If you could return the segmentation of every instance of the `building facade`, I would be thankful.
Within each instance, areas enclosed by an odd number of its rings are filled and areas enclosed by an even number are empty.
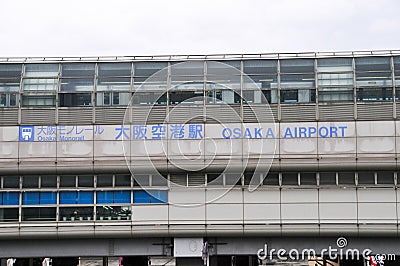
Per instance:
[[[179,256],[180,245],[201,239],[210,243],[209,254],[214,257],[235,255],[252,256],[267,242],[283,247],[305,247],[321,248],[336,242],[337,237],[346,237],[356,248],[396,254],[400,204],[397,179],[397,159],[400,152],[400,126],[398,109],[400,98],[400,51],[374,51],[366,52],[232,55],[76,58],[0,58],[0,163],[1,187],[0,196],[0,253],[2,257],[89,256]],[[202,248],[195,246],[192,257],[201,255]]]

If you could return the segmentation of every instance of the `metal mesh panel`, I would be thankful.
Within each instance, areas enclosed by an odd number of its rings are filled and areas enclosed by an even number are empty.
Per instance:
[[[34,125],[38,125],[55,124],[56,120],[56,110],[54,109],[22,109],[21,112],[21,123],[25,125],[30,125],[28,124]]]
[[[124,119],[126,108],[96,108],[95,114],[95,118],[96,124],[120,124],[124,122]]]
[[[17,125],[18,123],[18,109],[14,109],[12,110],[0,110],[0,124],[3,125]]]
[[[319,105],[319,120],[322,121],[345,121],[354,120],[354,105],[352,104],[340,105],[333,104],[335,105]]]
[[[385,103],[379,104],[375,103],[373,104],[357,104],[357,116],[358,120],[378,120],[376,119],[385,120],[389,120],[393,119],[393,104],[391,103]]]
[[[92,108],[88,108],[82,109],[78,108],[80,109],[59,109],[59,124],[83,124],[87,125],[88,124],[92,124]]]
[[[314,104],[310,105],[300,105],[294,104],[292,105],[282,105],[281,108],[281,120],[284,121],[315,121],[316,119],[315,105]]]

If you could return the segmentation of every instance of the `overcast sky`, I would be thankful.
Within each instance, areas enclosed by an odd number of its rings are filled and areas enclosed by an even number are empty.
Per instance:
[[[369,1],[363,0],[221,0],[107,0],[0,0],[0,57],[25,56],[76,56],[190,54],[241,53],[351,51],[358,50],[391,50],[400,49],[400,0],[390,0]]]

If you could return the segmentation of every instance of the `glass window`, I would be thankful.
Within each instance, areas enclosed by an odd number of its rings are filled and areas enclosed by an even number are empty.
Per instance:
[[[319,92],[319,102],[344,101],[353,101],[353,90],[354,78],[352,63],[352,58],[322,58],[317,60],[317,72]]]
[[[0,222],[15,222],[19,220],[19,209],[17,208],[0,208]]]
[[[18,105],[18,94],[14,93],[0,93],[0,107],[17,107]]]
[[[153,174],[151,177],[151,185],[154,186],[167,186],[168,182],[167,177],[165,177],[161,175],[159,175]]]
[[[21,77],[22,69],[22,65],[20,64],[0,64],[0,79],[6,77]]]
[[[168,201],[167,197],[168,197],[167,191],[161,190],[144,191],[136,190],[138,191],[134,191],[134,203],[142,204],[145,203],[167,203]]]
[[[234,185],[239,186],[243,185],[242,184],[242,181],[241,176],[243,176],[239,173],[226,173],[225,176],[225,185],[228,186]]]
[[[25,176],[23,177],[22,188],[39,188],[39,176]]]
[[[302,172],[300,174],[300,184],[303,185],[311,185],[316,186],[317,184],[316,173],[312,173]]]
[[[135,83],[139,83],[144,81],[151,76],[161,70],[169,66],[167,62],[138,62],[134,64],[134,74],[135,78],[134,79]]]
[[[91,63],[65,63],[63,64],[62,65],[62,76],[65,77],[85,77],[94,76],[95,72],[95,64]]]
[[[19,188],[20,186],[20,177],[18,176],[5,176],[7,177],[3,177],[3,188]]]
[[[26,94],[22,95],[22,105],[23,107],[38,106],[55,106],[56,102],[56,95],[50,95],[38,94],[34,93],[36,94]]]
[[[134,178],[134,186],[150,186],[150,175],[146,175],[144,174],[142,175],[138,174],[136,175],[135,173]]]
[[[334,172],[321,172],[319,175],[319,184],[322,185],[335,185],[337,184],[336,177],[336,173]]]
[[[26,92],[40,92],[38,91],[47,92],[55,92],[57,88],[57,79],[31,78],[25,78],[23,81],[23,91]]]
[[[131,220],[131,207],[129,206],[97,206],[96,210],[97,214],[97,220]]]
[[[282,185],[297,186],[299,185],[298,177],[298,173],[284,173],[286,172],[282,173]]]
[[[56,204],[57,202],[57,196],[56,192],[40,192],[39,199],[39,204]]]
[[[97,202],[98,204],[102,204],[107,203],[107,204],[120,203],[124,203],[129,204],[131,201],[131,193],[128,189],[128,191],[120,190],[116,190],[112,191],[98,191],[97,194]]]
[[[3,192],[2,195],[3,197],[2,202],[3,200],[3,205],[19,205],[19,199],[20,193],[18,192]]]
[[[76,187],[76,176],[71,175],[67,175],[65,176],[60,176],[60,188],[63,187]]]
[[[240,91],[238,90],[233,90],[219,84],[209,82],[209,83],[206,84],[206,91],[207,103],[210,104],[239,104],[241,101]]]
[[[94,177],[92,176],[78,176],[78,187],[94,187]]]
[[[361,185],[375,185],[375,173],[373,172],[359,172],[358,175],[358,184]]]
[[[129,175],[115,175],[115,186],[118,187],[130,187],[131,185],[131,176]]]
[[[59,72],[59,65],[57,64],[50,64],[44,63],[42,64],[26,64],[25,67],[25,71],[24,76],[27,77],[57,77]]]
[[[60,207],[59,212],[59,220],[62,221],[89,221],[94,219],[93,214],[94,216],[94,212],[93,207]]]
[[[101,93],[97,93],[96,102],[98,107],[99,106],[124,106],[128,105],[131,98],[131,94],[130,93],[116,92],[103,92]]]
[[[77,194],[77,204],[93,204],[94,202],[94,192],[92,191],[78,191]]]
[[[393,101],[392,82],[392,76],[389,57],[361,57],[355,59],[357,94],[357,101]]]
[[[381,171],[383,172],[377,172],[377,184],[383,184],[394,185],[394,173],[392,172],[385,172]]]
[[[166,105],[167,103],[167,93],[157,92],[138,91],[133,94],[132,99],[132,103],[135,105]]]
[[[223,186],[223,174],[219,173],[207,173],[207,186]]]
[[[63,78],[61,81],[61,86],[60,91],[63,92],[88,92],[93,91],[94,83],[93,79],[81,78]]]
[[[130,63],[99,63],[98,66],[98,76],[101,77],[130,77],[131,75],[131,68],[132,64]]]
[[[44,188],[56,188],[57,186],[57,176],[41,176],[41,187]]]
[[[339,185],[355,185],[355,179],[354,172],[339,172],[338,175],[338,181]]]
[[[39,203],[39,192],[23,192],[22,204],[25,205],[38,205]]]
[[[37,208],[22,208],[22,220],[25,221],[55,221],[56,219],[56,209],[55,207],[51,208],[47,208],[39,207],[41,208],[35,207]]]
[[[97,187],[112,187],[113,185],[113,176],[111,175],[98,175],[97,178]]]
[[[60,107],[69,107],[88,106],[92,106],[92,102],[91,95],[90,93],[61,93],[63,94],[59,94],[60,100]]]
[[[275,172],[268,172],[267,176],[264,178],[263,183],[264,185],[271,186],[279,186],[279,173]]]
[[[130,89],[130,85],[131,81],[130,77],[99,77],[97,81],[97,85],[96,90],[99,91],[125,91]]]
[[[76,204],[77,202],[77,192],[75,191],[60,191],[59,195],[60,199],[60,204]]]

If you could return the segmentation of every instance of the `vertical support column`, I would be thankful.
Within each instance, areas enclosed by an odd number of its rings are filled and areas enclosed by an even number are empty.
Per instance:
[[[101,265],[105,266],[108,266],[108,257],[103,257],[103,264]]]

